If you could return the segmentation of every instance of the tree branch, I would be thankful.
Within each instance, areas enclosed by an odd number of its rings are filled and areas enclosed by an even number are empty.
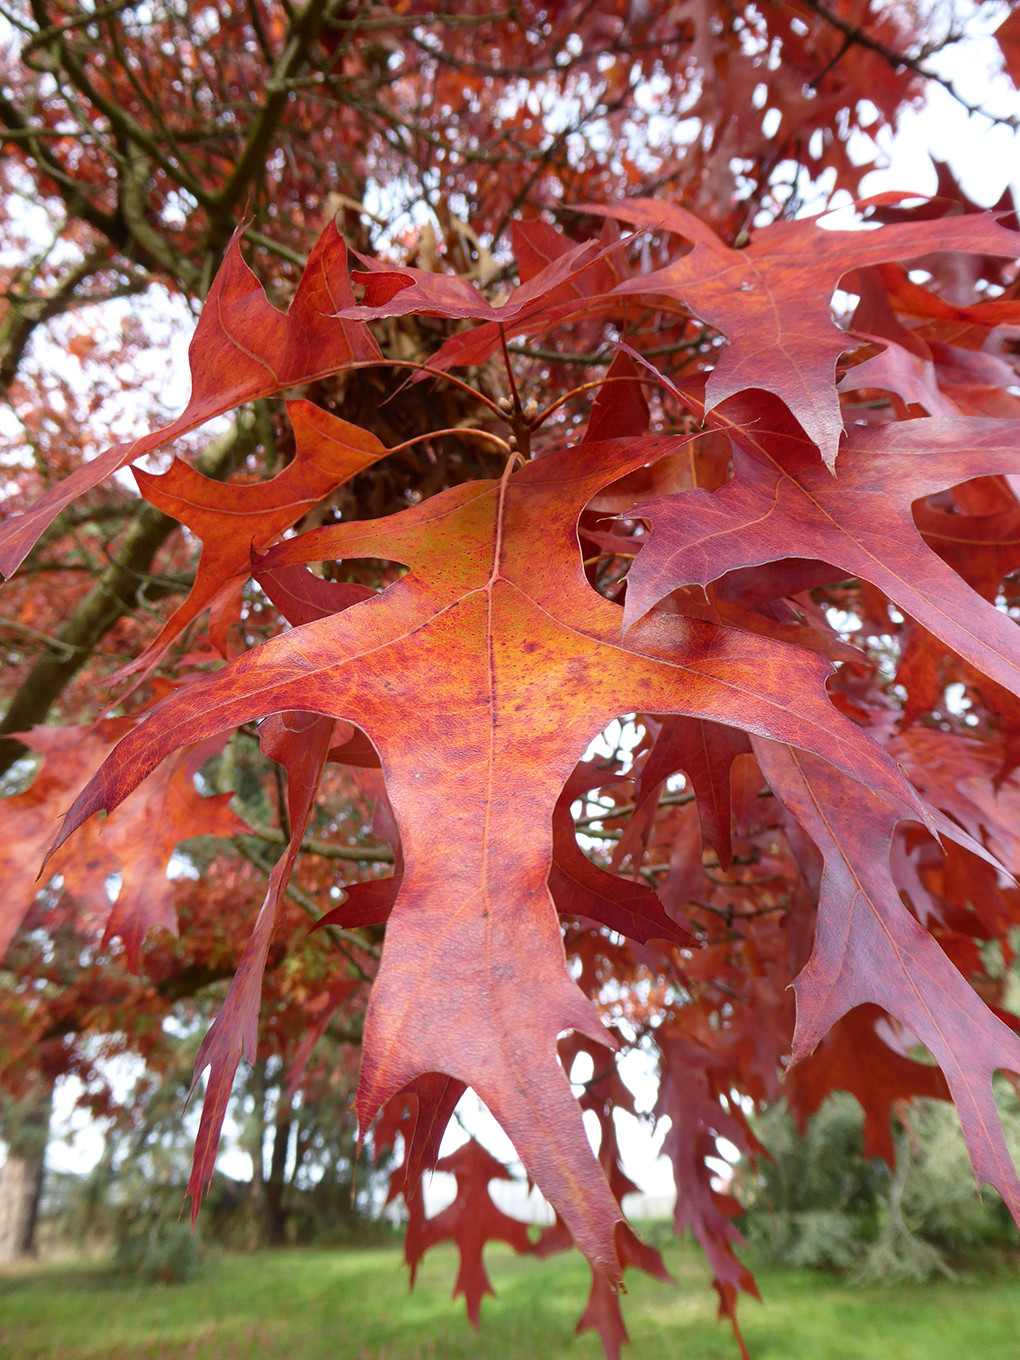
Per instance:
[[[234,213],[247,190],[254,174],[264,165],[271,141],[287,106],[291,94],[286,82],[307,58],[308,47],[321,27],[328,0],[310,0],[303,12],[293,21],[282,52],[265,86],[267,94],[247,142],[226,185],[207,204],[210,214],[210,247],[218,247],[224,243],[232,230]],[[218,231],[223,240],[216,239]]]
[[[952,37],[935,46],[927,46],[915,57],[895,49],[869,34],[867,30],[837,14],[820,0],[803,0],[805,6],[844,36],[844,45],[836,60],[853,44],[874,52],[881,57],[894,69],[907,68],[924,80],[940,85],[970,115],[980,114],[994,124],[1001,124],[1015,131],[1020,129],[1020,115],[1007,116],[990,114],[980,104],[972,104],[959,93],[952,81],[927,67],[925,61],[943,47],[959,39]],[[835,62],[816,78],[815,85]]]

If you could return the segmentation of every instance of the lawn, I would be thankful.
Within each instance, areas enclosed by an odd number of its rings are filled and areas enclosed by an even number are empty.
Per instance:
[[[261,1253],[211,1260],[190,1283],[161,1287],[128,1282],[99,1267],[45,1267],[0,1274],[0,1360],[440,1360],[595,1360],[603,1354],[594,1334],[575,1339],[572,1332],[586,1296],[588,1271],[580,1259],[526,1260],[492,1245],[486,1258],[499,1295],[483,1303],[481,1330],[476,1335],[450,1294],[457,1264],[452,1248],[439,1247],[425,1259],[414,1294],[408,1294],[398,1247]],[[1020,1278],[1007,1275],[955,1284],[856,1286],[817,1272],[758,1268],[764,1303],[744,1302],[741,1321],[754,1360],[971,1360],[974,1355],[1005,1357],[1019,1354]],[[635,1355],[644,1360],[739,1360],[732,1334],[715,1321],[714,1297],[703,1262],[692,1247],[683,1243],[666,1250],[677,1288],[633,1274],[624,1308]]]

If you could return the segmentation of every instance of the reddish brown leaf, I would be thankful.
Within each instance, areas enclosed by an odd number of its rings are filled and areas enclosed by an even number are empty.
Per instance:
[[[736,1199],[713,1185],[716,1174],[707,1159],[719,1159],[718,1138],[726,1138],[747,1155],[758,1150],[742,1119],[724,1109],[712,1081],[713,1068],[724,1066],[720,1058],[681,1033],[659,1032],[656,1037],[663,1054],[663,1071],[654,1113],[659,1118],[668,1117],[671,1122],[661,1148],[672,1164],[677,1193],[673,1227],[678,1234],[689,1229],[705,1251],[713,1271],[721,1315],[729,1317],[744,1358],[748,1360],[736,1319],[737,1296],[740,1291],[759,1296],[753,1279],[732,1248],[744,1241],[731,1220],[741,1211]]]
[[[391,1172],[387,1203],[402,1195],[408,1208],[421,1213],[421,1179],[426,1170],[434,1170],[439,1162],[439,1150],[445,1131],[466,1088],[462,1083],[438,1073],[427,1073],[412,1082],[385,1105],[374,1128],[373,1140],[378,1160],[382,1153],[393,1147],[398,1132],[403,1140],[403,1155],[400,1164]]]
[[[103,839],[118,858],[122,882],[103,935],[103,946],[116,937],[122,938],[129,967],[137,972],[143,939],[150,928],[161,927],[177,935],[177,922],[167,868],[176,847],[190,838],[207,835],[229,837],[248,831],[247,824],[230,809],[231,794],[200,797],[193,782],[201,765],[222,747],[222,739],[193,745],[151,774],[103,826]]]
[[[102,945],[122,937],[129,967],[137,971],[142,942],[150,926],[178,932],[167,868],[177,844],[197,835],[231,836],[247,830],[246,824],[227,807],[231,796],[201,797],[194,786],[194,774],[220,743],[212,742],[189,748],[147,779],[105,823],[89,827],[79,845],[60,853],[50,864],[50,872],[60,872],[66,890],[79,901],[78,924],[83,933],[102,933]],[[46,765],[26,792],[3,801],[4,844],[9,847],[5,872],[4,910],[0,914],[0,958],[46,880],[37,879],[38,853],[85,773],[134,722],[115,718],[89,729],[40,727],[22,736],[28,746],[46,753]],[[122,877],[118,896],[112,905],[105,885],[116,873]]]
[[[347,608],[354,604],[372,597],[375,593],[370,587],[355,583],[327,581],[300,566],[278,567],[273,571],[257,568],[253,574],[260,586],[289,622],[295,626],[322,618]]]
[[[328,1029],[330,1023],[342,1005],[361,984],[361,979],[357,977],[345,977],[336,981],[324,991],[309,1000],[305,1008],[308,1018],[308,1023],[292,1059],[287,1076],[284,1099],[288,1101],[292,1100],[298,1088],[313,1050]]]
[[[187,1192],[192,1201],[191,1218],[194,1226],[204,1193],[212,1177],[223,1119],[236,1072],[242,1055],[250,1063],[255,1061],[259,1005],[268,951],[281,916],[287,886],[313,807],[316,790],[332,741],[334,720],[311,712],[283,713],[262,736],[265,752],[287,768],[287,808],[291,834],[286,850],[272,870],[266,896],[220,1011],[201,1044],[195,1062],[191,1094],[205,1069],[209,1070]]]
[[[975,590],[985,599],[994,603],[1006,575],[1020,568],[1020,507],[1016,503],[993,514],[962,514],[953,507],[938,507],[922,500],[915,505],[913,513],[916,525],[927,544]]]
[[[730,768],[736,756],[751,749],[746,736],[739,730],[694,718],[675,717],[664,719],[652,749],[642,768],[638,788],[638,800],[646,788],[681,770],[687,775],[696,796],[703,841],[715,849],[724,868],[729,866],[732,855],[730,820]]]
[[[644,385],[639,379],[638,368],[628,354],[618,351],[594,400],[585,434],[585,442],[592,442],[643,435],[648,431],[649,409]]]
[[[586,917],[640,943],[662,940],[681,945],[689,943],[689,931],[665,912],[658,896],[647,884],[635,879],[624,878],[600,868],[587,857],[577,843],[571,807],[578,794],[568,785],[556,804],[553,814],[553,854],[548,883],[557,909],[562,915]]]
[[[19,735],[28,747],[45,755],[44,764],[27,790],[3,800],[3,835],[0,839],[0,872],[5,887],[0,904],[0,960],[5,955],[12,940],[49,877],[61,874],[69,891],[94,904],[94,920],[103,923],[110,908],[104,885],[119,868],[114,852],[102,836],[99,822],[84,829],[80,841],[51,859],[46,877],[38,875],[40,858],[64,808],[86,782],[90,772],[131,725],[125,719],[113,719],[91,728],[43,726]]]
[[[620,1302],[620,1292],[612,1288],[602,1275],[593,1270],[591,1291],[584,1311],[575,1329],[577,1336],[590,1329],[599,1333],[607,1360],[620,1360],[621,1348],[630,1338],[623,1321]],[[623,1268],[635,1267],[665,1282],[676,1283],[666,1267],[658,1250],[641,1241],[625,1222],[617,1226],[617,1249]]]
[[[405,1239],[405,1256],[410,1267],[412,1284],[424,1253],[439,1242],[451,1239],[458,1248],[460,1264],[452,1296],[464,1295],[469,1318],[475,1327],[479,1325],[481,1299],[494,1293],[483,1263],[483,1248],[488,1241],[497,1240],[505,1242],[520,1254],[530,1253],[531,1246],[526,1223],[510,1217],[497,1208],[489,1196],[488,1187],[492,1179],[515,1180],[504,1165],[472,1138],[453,1153],[437,1162],[435,1169],[455,1175],[457,1187],[456,1197],[450,1205],[432,1218],[425,1218],[420,1196],[414,1199]]]
[[[835,361],[851,344],[831,319],[830,300],[843,275],[854,268],[925,254],[933,245],[931,223],[901,223],[866,232],[825,230],[813,219],[776,222],[754,234],[748,248],[734,250],[724,244],[711,229],[679,205],[652,199],[630,199],[624,205],[589,209],[632,224],[674,232],[692,243],[693,250],[666,268],[621,283],[616,291],[620,296],[658,294],[677,302],[723,333],[731,343],[711,373],[706,394],[708,411],[732,395],[748,389],[762,389],[776,394],[794,415],[830,470],[835,467],[843,426],[835,385]],[[940,222],[939,249],[992,253],[1011,258],[1020,253],[1020,238],[987,214]]]
[[[240,405],[336,371],[352,363],[379,358],[379,349],[367,328],[355,321],[335,319],[339,311],[354,302],[348,278],[346,246],[334,224],[321,235],[309,258],[290,309],[284,314],[270,304],[258,280],[242,259],[239,242],[243,231],[235,233],[206,301],[189,352],[193,391],[185,411],[171,424],[131,443],[112,447],[49,489],[30,510],[0,526],[0,573],[9,578],[53,518],[72,501],[126,465],[213,418]]]
[[[500,337],[530,332],[606,309],[605,300],[621,277],[612,256],[619,250],[615,229],[604,233],[600,241],[572,245],[522,282],[505,303],[492,305],[466,279],[404,267],[397,268],[361,257],[369,272],[354,274],[354,281],[364,285],[363,305],[340,314],[360,321],[404,315],[434,315],[483,323],[449,339],[429,361],[431,371],[483,362],[500,345]]]
[[[995,1070],[1020,1071],[1020,1041],[987,1007],[903,904],[888,869],[892,829],[907,814],[814,757],[755,738],[755,752],[772,789],[808,832],[825,859],[815,949],[795,983],[798,1013],[792,1060],[808,1056],[835,1022],[854,1007],[872,1002],[896,1018],[927,1048],[942,1069],[958,1111],[978,1183],[993,1185],[1016,1216],[1020,1211],[1020,1185],[1002,1132],[990,1081]]]
[[[784,1082],[784,1094],[801,1130],[834,1090],[847,1090],[858,1100],[864,1115],[864,1154],[870,1157],[881,1157],[892,1167],[895,1155],[892,1120],[897,1104],[911,1098],[949,1099],[949,1089],[940,1068],[911,1059],[903,1042],[897,1047],[890,1022],[878,1007],[864,1004],[853,1009],[836,1022],[814,1051],[790,1070]]]
[[[932,418],[852,431],[841,454],[837,479],[817,464],[814,449],[786,417],[765,425],[759,416],[756,425],[735,435],[740,444],[735,478],[715,494],[698,490],[635,508],[653,524],[652,536],[629,574],[625,614],[628,626],[672,589],[685,584],[707,585],[731,570],[793,556],[814,555],[881,588],[888,597],[986,675],[1014,692],[1020,691],[1020,639],[1014,622],[980,597],[932,552],[926,555],[911,513],[911,504],[927,494],[978,475],[1010,471],[1020,466],[1020,422]]]

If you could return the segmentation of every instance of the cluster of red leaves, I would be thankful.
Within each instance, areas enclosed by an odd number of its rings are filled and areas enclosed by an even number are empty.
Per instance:
[[[297,450],[287,469],[266,483],[221,486],[178,461],[160,478],[138,471],[140,493],[190,526],[204,546],[192,593],[130,670],[149,673],[205,608],[221,631],[250,576],[280,614],[277,635],[208,672],[206,652],[177,662],[176,688],[139,716],[108,721],[80,742],[35,733],[35,746],[65,742],[67,757],[6,806],[9,843],[42,845],[46,810],[95,770],[69,810],[48,864],[86,904],[117,861],[126,886],[103,928],[136,956],[148,925],[172,925],[168,894],[150,891],[180,838],[238,830],[222,798],[199,798],[192,776],[223,733],[258,722],[263,751],[287,773],[286,847],[197,1069],[211,1068],[191,1186],[195,1209],[211,1173],[225,1104],[240,1056],[253,1057],[262,975],[328,763],[358,767],[393,826],[394,874],[356,886],[326,919],[348,932],[386,924],[367,1014],[357,1108],[363,1131],[382,1113],[377,1146],[404,1139],[393,1187],[410,1205],[409,1263],[446,1235],[462,1250],[458,1287],[474,1320],[488,1284],[480,1253],[493,1236],[541,1254],[572,1239],[591,1262],[594,1289],[581,1325],[597,1327],[611,1356],[625,1337],[615,1289],[628,1264],[664,1275],[663,1262],[620,1221],[627,1191],[612,1111],[630,1107],[611,1054],[637,1035],[661,1057],[659,1104],[677,1184],[676,1221],[706,1247],[725,1314],[754,1283],[735,1255],[734,1203],[711,1179],[719,1139],[757,1153],[745,1106],[786,1093],[801,1119],[839,1086],[861,1099],[871,1149],[891,1156],[891,1117],[911,1095],[950,1095],[958,1108],[976,1173],[1020,1216],[1020,1188],[994,1107],[992,1073],[1020,1070],[1016,1025],[980,949],[1017,925],[1015,820],[1020,644],[1002,580],[1018,569],[1020,417],[1012,336],[1019,320],[1016,225],[945,202],[871,205],[871,230],[832,231],[817,220],[776,223],[736,249],[675,203],[640,199],[589,212],[605,221],[596,239],[577,243],[537,219],[516,226],[520,286],[496,301],[454,275],[366,259],[351,284],[342,237],[325,232],[286,315],[270,306],[232,243],[192,342],[193,399],[175,424],[85,464],[0,531],[0,565],[12,571],[53,515],[89,487],[221,410],[331,374],[385,363],[371,326],[390,317],[427,315],[459,324],[411,381],[465,383],[454,370],[493,375],[514,337],[623,335],[583,425],[556,415],[580,395],[524,385],[506,362],[502,399],[476,388],[476,437],[504,451],[503,475],[464,482],[381,519],[345,521],[282,537],[306,512],[389,451],[369,432],[301,401],[290,405]],[[500,1167],[477,1145],[440,1160],[440,1140],[466,1086],[484,1098],[558,1218],[536,1245],[488,1197]],[[614,716],[644,714],[632,765],[582,757]],[[381,592],[308,567],[377,558],[405,567]],[[420,1176],[436,1166],[456,1174],[458,1198],[438,1219],[423,1218]],[[605,868],[580,851],[571,809],[580,800],[595,834],[618,844]],[[664,335],[696,356],[677,381],[661,377],[650,354]],[[346,971],[315,1005],[311,1033],[355,986]],[[28,886],[0,912],[10,940],[35,896]],[[576,1100],[567,1075],[583,1049],[596,1071]],[[860,299],[842,328],[830,316],[837,284]],[[581,1111],[594,1112],[602,1139],[593,1155]],[[960,685],[969,708],[947,707],[947,685]]]

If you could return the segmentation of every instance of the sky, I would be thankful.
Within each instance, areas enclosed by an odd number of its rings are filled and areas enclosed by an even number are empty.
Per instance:
[[[930,155],[948,162],[965,192],[977,203],[989,207],[1010,187],[1020,201],[1020,141],[1015,134],[981,116],[969,116],[945,89],[930,83],[922,106],[906,111],[895,137],[884,137],[883,166],[866,175],[861,192],[866,196],[892,190],[928,195],[936,190],[936,178]],[[1020,114],[1020,96],[1009,80],[995,74],[999,69],[998,47],[989,35],[995,21],[971,26],[967,40],[928,62],[931,67],[951,80],[965,100],[1003,116]],[[76,1092],[72,1080],[59,1087],[47,1164],[57,1170],[87,1171],[102,1151],[102,1130],[73,1108]],[[637,1122],[623,1112],[617,1116],[627,1171],[655,1201],[665,1202],[673,1191],[668,1163],[657,1155],[664,1129],[654,1135],[649,1122]],[[443,1146],[444,1155],[465,1139],[467,1127],[497,1156],[512,1162],[513,1147],[470,1092],[459,1110],[463,1124],[452,1123]],[[634,1091],[639,1109],[649,1110],[655,1099],[655,1066],[647,1054],[635,1053],[624,1059],[623,1076]],[[184,406],[188,393],[187,336],[183,333],[169,348],[172,368],[164,398],[168,407]],[[436,1176],[426,1199],[430,1212],[435,1212],[453,1196],[452,1177]],[[239,1177],[251,1174],[248,1158],[235,1152],[224,1162],[224,1170]],[[521,1214],[522,1201],[504,1198],[515,1193],[499,1187],[496,1197],[504,1208]],[[137,1068],[125,1062],[118,1078],[126,1090]]]
[[[888,135],[883,138],[888,165],[869,174],[861,185],[865,196],[889,190],[908,190],[930,195],[937,188],[932,156],[949,163],[963,189],[979,205],[991,207],[1008,187],[1020,198],[1020,142],[1010,129],[977,115],[969,117],[945,88],[930,82],[923,105],[904,112],[894,139]],[[1001,54],[992,32],[1011,7],[1003,3],[996,18],[986,18],[981,25],[971,20],[966,41],[928,60],[927,66],[950,81],[967,102],[1000,117],[1020,116],[1020,96],[1010,80],[1001,73]]]

